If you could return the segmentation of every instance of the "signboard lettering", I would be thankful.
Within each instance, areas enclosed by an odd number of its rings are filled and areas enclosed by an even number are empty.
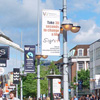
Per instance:
[[[59,37],[60,29],[60,12],[57,10],[43,10],[42,15],[42,55],[46,55],[44,54],[48,55],[52,55],[57,56],[55,55],[59,56],[60,54],[60,41]]]
[[[31,73],[35,72],[35,64],[34,66],[35,58],[35,45],[25,45],[24,50],[24,71],[27,73]]]
[[[0,59],[9,59],[9,46],[0,46]]]
[[[14,68],[13,71],[13,84],[19,84],[19,76],[20,78],[19,74],[20,76],[20,72],[19,68]]]
[[[7,65],[6,60],[0,60],[0,67],[6,67]]]

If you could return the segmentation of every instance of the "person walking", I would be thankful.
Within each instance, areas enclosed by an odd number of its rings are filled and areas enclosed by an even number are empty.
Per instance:
[[[89,95],[87,95],[86,100],[90,100]]]
[[[95,95],[93,93],[90,99],[91,100],[96,100]]]
[[[14,91],[10,91],[10,95],[9,93],[10,97],[8,100],[21,100],[15,97],[15,92]]]
[[[79,99],[75,96],[74,95],[74,100],[78,100]]]
[[[2,97],[3,93],[3,91],[4,90],[0,89],[0,100],[7,100],[7,99]]]

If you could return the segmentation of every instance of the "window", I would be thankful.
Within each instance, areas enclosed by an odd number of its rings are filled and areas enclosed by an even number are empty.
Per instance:
[[[90,69],[90,62],[87,62],[87,69]]]
[[[100,74],[100,66],[96,66],[95,69],[95,74]]]
[[[90,51],[90,62],[93,62],[93,51]]]
[[[81,62],[78,64],[79,70],[83,69],[83,63]]]
[[[89,56],[89,47],[87,50],[87,56]]]
[[[78,49],[78,56],[83,56],[83,49]]]
[[[100,59],[100,48],[97,48],[96,51],[96,59]]]

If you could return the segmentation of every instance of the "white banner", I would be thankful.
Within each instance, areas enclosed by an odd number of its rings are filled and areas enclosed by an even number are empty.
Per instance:
[[[53,79],[53,93],[61,93],[61,79]]]
[[[43,10],[42,13],[42,55],[50,55],[59,56],[60,54],[60,41],[59,37],[60,29],[60,11],[56,10]]]

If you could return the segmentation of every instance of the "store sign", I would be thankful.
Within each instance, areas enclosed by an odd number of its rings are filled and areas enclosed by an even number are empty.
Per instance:
[[[13,84],[19,84],[20,71],[20,69],[18,68],[14,68],[13,71]]]
[[[53,79],[53,89],[54,99],[59,98],[60,98],[61,94],[61,79]]]
[[[6,67],[7,65],[6,60],[0,60],[0,67]]]
[[[49,55],[59,56],[60,54],[60,41],[59,37],[60,29],[60,11],[56,10],[43,10],[42,13],[42,55],[46,55],[44,54]]]
[[[61,93],[61,79],[53,79],[53,93]]]
[[[0,46],[0,59],[9,59],[9,46]]]
[[[24,71],[27,73],[31,73],[35,72],[35,45],[25,45],[24,50]]]

